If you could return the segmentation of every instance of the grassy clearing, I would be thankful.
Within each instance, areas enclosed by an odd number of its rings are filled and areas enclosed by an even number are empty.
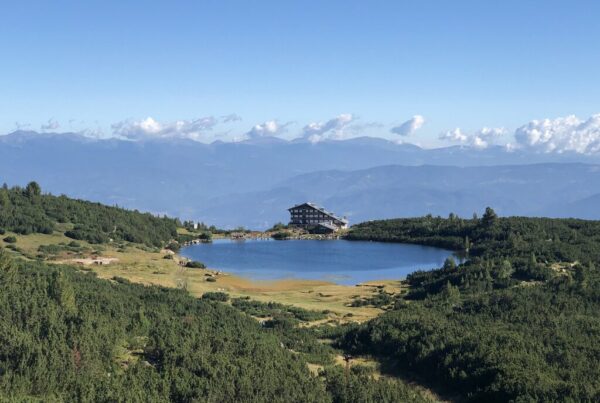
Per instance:
[[[185,287],[193,296],[200,297],[206,292],[220,291],[228,293],[232,298],[245,297],[264,302],[274,301],[282,304],[291,305],[310,310],[322,311],[329,310],[328,319],[317,321],[321,323],[330,321],[337,323],[365,321],[380,314],[383,310],[372,307],[352,307],[348,306],[356,297],[367,298],[376,295],[379,289],[375,286],[383,286],[387,292],[399,292],[403,285],[398,281],[381,281],[355,286],[345,286],[319,281],[304,280],[254,281],[220,272],[212,268],[206,269],[191,269],[180,267],[178,255],[171,259],[165,259],[166,251],[155,250],[137,245],[129,244],[124,247],[117,245],[93,245],[83,241],[77,241],[82,245],[98,253],[105,260],[115,259],[108,264],[90,264],[85,268],[96,272],[98,277],[108,279],[119,277],[138,283],[168,287]],[[72,241],[60,232],[56,232],[50,235],[36,234],[23,236],[17,234],[17,246],[22,254],[30,258],[36,256],[40,245],[67,243]],[[49,262],[75,265],[80,267],[85,266],[73,257]]]

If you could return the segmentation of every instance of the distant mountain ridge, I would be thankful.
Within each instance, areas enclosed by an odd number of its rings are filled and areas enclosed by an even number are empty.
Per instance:
[[[468,218],[474,213],[479,213],[487,206],[493,206],[501,215],[522,215],[600,219],[600,193],[600,165],[576,164],[537,164],[533,165],[474,167],[430,166],[385,166],[353,171],[325,171],[300,175],[285,181],[266,191],[230,195],[212,200],[209,209],[201,211],[202,215],[229,226],[236,222],[243,222],[252,227],[266,227],[274,222],[287,220],[286,207],[299,200],[310,200],[326,206],[338,214],[348,216],[352,223],[384,218],[420,216],[430,214],[446,216],[452,212]]]
[[[544,208],[518,207],[523,201],[511,194],[504,195],[494,191],[494,186],[473,186],[472,190],[451,185],[462,175],[479,176],[477,171],[488,172],[487,182],[503,177],[506,181],[524,180],[529,169],[524,168],[515,176],[501,176],[501,166],[552,162],[571,163],[575,162],[600,163],[600,157],[569,154],[534,154],[523,151],[509,152],[500,146],[481,150],[458,146],[435,149],[424,149],[411,144],[398,144],[384,139],[363,137],[340,141],[325,141],[313,144],[305,140],[287,141],[270,137],[234,143],[218,142],[205,144],[186,139],[148,139],[141,141],[114,139],[94,139],[74,133],[41,133],[20,131],[0,137],[0,181],[23,185],[34,179],[51,192],[120,206],[204,221],[218,225],[265,227],[280,219],[287,219],[279,210],[288,203],[309,200],[323,203],[340,213],[346,213],[355,219],[372,216],[363,212],[371,202],[370,210],[382,214],[416,215],[429,212],[425,208],[430,207],[433,213],[447,211],[439,205],[445,204],[459,212],[481,211],[475,201],[501,207],[506,202],[506,212],[544,213]],[[562,203],[575,203],[600,191],[577,180],[577,185],[569,187],[573,197],[559,196],[554,211],[564,211]],[[459,171],[444,166],[463,167],[486,166],[484,170]],[[511,191],[519,187],[505,185],[499,187]],[[481,188],[490,193],[490,197],[482,197]],[[255,209],[239,208],[241,202]],[[524,185],[518,191],[523,192],[531,187]]]

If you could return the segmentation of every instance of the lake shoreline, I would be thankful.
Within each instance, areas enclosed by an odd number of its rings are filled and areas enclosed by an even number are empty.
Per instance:
[[[317,240],[295,239],[284,242],[266,238],[242,239],[221,238],[209,243],[195,244],[184,247],[179,253],[180,259],[200,261],[219,275],[235,276],[263,287],[283,282],[288,283],[312,281],[316,284],[333,284],[353,287],[372,282],[393,281],[404,280],[408,274],[420,270],[429,270],[441,267],[445,259],[453,255],[452,251],[434,247],[410,244],[399,244],[364,241],[352,241],[340,239]]]

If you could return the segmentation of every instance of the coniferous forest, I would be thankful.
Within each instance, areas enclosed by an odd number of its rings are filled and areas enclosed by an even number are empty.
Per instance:
[[[461,254],[464,262],[459,264],[450,258],[440,270],[414,273],[408,277],[409,291],[403,295],[397,295],[386,313],[362,326],[350,326],[338,340],[341,347],[358,354],[373,354],[385,360],[398,371],[415,373],[430,383],[472,401],[597,401],[600,397],[600,272],[600,222],[566,219],[525,218],[521,217],[499,218],[489,207],[481,218],[463,219],[453,216],[446,219],[430,217],[369,222],[356,226],[349,237],[356,239],[415,243],[451,247]]]
[[[0,250],[0,401],[161,402],[167,401],[246,402],[304,402],[421,401],[425,399],[397,382],[377,381],[358,371],[346,372],[330,365],[319,377],[310,373],[305,359],[292,350],[313,349],[313,360],[329,362],[331,352],[319,344],[311,333],[298,330],[290,320],[276,318],[261,326],[255,319],[222,302],[194,298],[181,290],[142,286],[122,281],[98,280],[91,272],[85,273],[72,268],[12,260],[6,251]]]
[[[313,330],[298,327],[300,323],[324,318],[322,313],[274,303],[263,303],[238,298],[228,305],[229,296],[223,292],[207,293],[200,299],[192,297],[184,290],[134,284],[123,278],[98,279],[93,271],[67,266],[46,264],[0,247],[0,401],[161,402],[167,401],[246,402],[330,402],[425,401],[424,397],[403,383],[376,379],[359,367],[346,371],[333,364],[333,355],[340,352],[319,342]],[[167,246],[176,238],[179,221],[42,193],[38,185],[32,182],[25,188],[0,188],[0,223],[2,230],[24,235],[35,233],[50,234],[70,226],[81,233],[65,232],[65,236],[94,243],[125,241],[151,246]],[[317,373],[309,371],[308,363],[318,364],[322,369]],[[255,317],[267,318],[260,323]]]
[[[0,190],[0,229],[24,235],[35,233],[49,234],[58,228],[58,224],[65,223],[73,224],[73,228],[66,230],[65,235],[73,239],[87,241],[91,243],[105,243],[111,240],[132,242],[152,246],[160,246],[176,236],[177,220],[164,217],[157,217],[150,214],[131,211],[116,207],[105,206],[98,203],[72,199],[65,196],[55,196],[48,194],[43,194],[39,185],[35,182],[30,182],[25,188],[15,187],[9,189],[5,184]]]
[[[502,218],[489,207],[481,218],[435,217],[373,221],[354,226],[346,237],[351,240],[416,243],[453,249],[457,254],[436,271],[416,271],[405,280],[406,288],[395,294],[381,293],[369,299],[356,300],[356,306],[373,305],[385,310],[380,316],[361,324],[304,326],[327,317],[324,312],[307,311],[293,306],[230,297],[224,292],[206,293],[200,300],[181,290],[133,284],[122,278],[99,280],[92,271],[27,259],[0,248],[0,399],[11,401],[257,401],[373,402],[425,401],[430,398],[398,379],[411,379],[454,401],[598,401],[600,395],[600,222],[594,221],[516,217]],[[18,234],[64,232],[69,237],[95,243],[126,241],[152,246],[167,246],[177,235],[178,220],[44,194],[34,182],[24,188],[0,189],[0,224],[3,230]],[[334,356],[370,357],[380,362],[384,378],[377,378],[368,367],[335,365]],[[310,372],[310,364],[321,369]]]

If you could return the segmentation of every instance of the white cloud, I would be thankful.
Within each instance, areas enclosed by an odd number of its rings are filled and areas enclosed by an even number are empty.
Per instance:
[[[48,120],[46,124],[42,124],[41,127],[40,127],[42,131],[57,130],[59,127],[60,129],[60,124],[53,118],[52,118]]]
[[[316,143],[328,139],[341,139],[345,138],[347,133],[345,131],[351,123],[355,120],[352,114],[341,114],[325,122],[312,122],[305,126],[302,131],[302,136],[311,142]]]
[[[472,134],[465,133],[459,128],[454,129],[440,134],[439,139],[478,148],[486,148],[495,142],[499,138],[506,134],[506,129],[502,128],[491,128],[485,127]]]
[[[395,134],[402,136],[407,136],[412,134],[421,128],[425,122],[424,116],[419,115],[415,115],[410,119],[398,126],[393,127],[390,131]]]
[[[546,153],[560,153],[571,152],[583,154],[591,154],[600,153],[600,114],[594,114],[586,120],[582,120],[573,115],[553,119],[533,120],[517,129],[514,133],[514,142],[506,144],[507,150],[525,149],[530,151]],[[440,135],[440,139],[479,148],[485,148],[494,143],[507,133],[504,128],[484,128],[472,134],[467,134],[457,128]]]
[[[256,138],[280,135],[286,131],[286,128],[290,123],[281,124],[275,120],[270,120],[260,124],[258,124],[253,127],[246,134],[247,137],[252,139]]]
[[[456,128],[452,130],[450,130],[440,134],[439,139],[441,140],[445,140],[455,142],[463,143],[467,142],[468,138],[468,135],[464,134],[461,130],[460,128]]]
[[[219,122],[214,117],[210,116],[192,120],[179,120],[167,123],[162,123],[148,116],[146,119],[136,121],[128,120],[116,123],[111,126],[114,135],[133,140],[138,140],[148,138],[185,138],[197,141],[203,139],[207,131],[209,131]]]
[[[584,121],[572,115],[562,118],[538,120],[534,120],[518,128],[515,132],[516,148],[526,148],[535,151],[549,153],[554,152],[558,153],[571,152],[586,154],[591,154],[600,152],[600,114],[596,114]]]

